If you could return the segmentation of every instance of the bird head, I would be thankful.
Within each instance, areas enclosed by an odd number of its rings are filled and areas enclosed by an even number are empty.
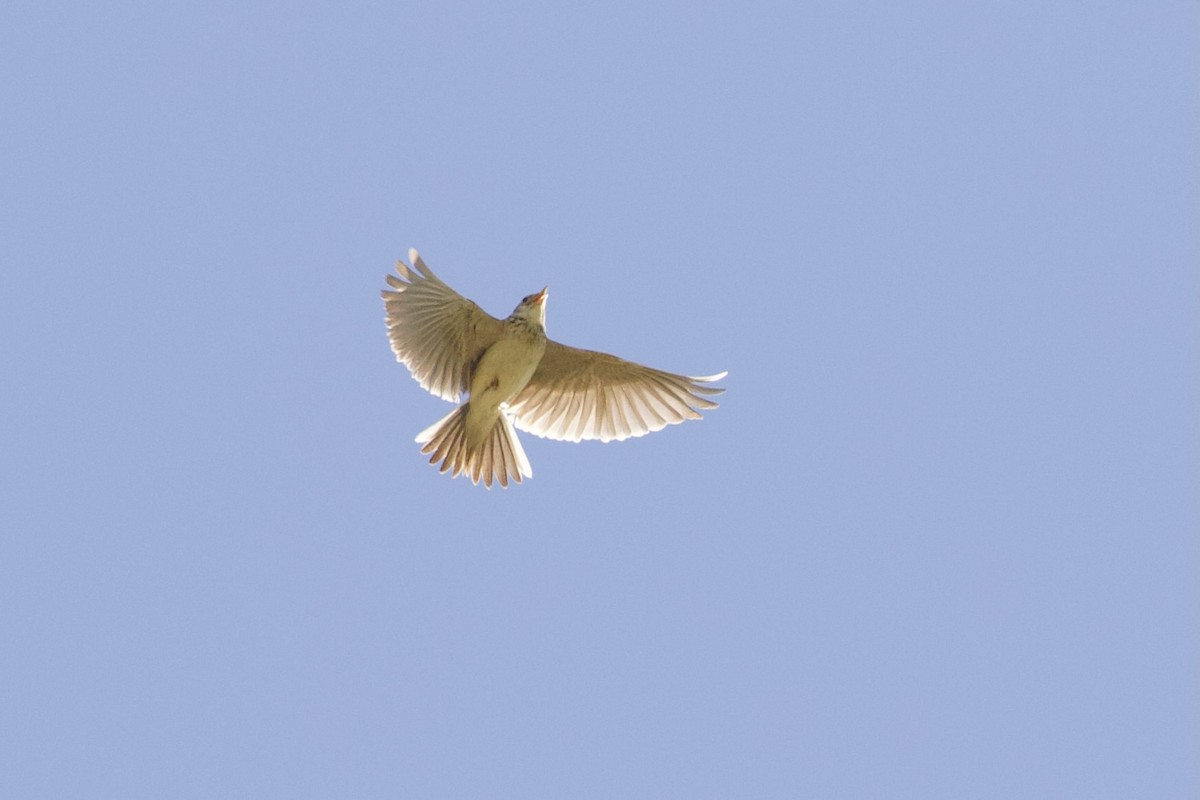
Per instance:
[[[540,292],[524,297],[514,311],[511,318],[536,323],[545,327],[545,309],[548,292],[548,287],[544,287]]]

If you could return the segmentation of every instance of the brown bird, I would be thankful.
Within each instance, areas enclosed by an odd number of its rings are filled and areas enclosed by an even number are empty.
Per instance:
[[[574,348],[546,338],[545,312],[548,288],[524,298],[506,320],[498,320],[442,282],[413,250],[408,251],[412,267],[399,260],[396,267],[400,277],[388,274],[385,279],[394,290],[382,290],[392,350],[424,389],[455,404],[466,391],[470,399],[415,437],[433,465],[440,461],[440,471],[466,475],[490,488],[494,480],[507,489],[510,477],[518,483],[533,473],[516,433],[514,426],[541,437],[576,442],[584,439],[623,440],[701,416],[698,410],[716,408],[718,404],[704,397],[719,394],[725,389],[700,385],[723,379],[727,373],[695,378],[657,370],[602,353]]]

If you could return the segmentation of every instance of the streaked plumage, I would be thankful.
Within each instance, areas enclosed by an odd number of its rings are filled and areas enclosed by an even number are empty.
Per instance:
[[[393,290],[382,290],[392,350],[425,390],[456,404],[466,392],[468,401],[416,437],[432,463],[441,462],[440,471],[467,475],[476,483],[508,485],[509,477],[518,483],[533,473],[513,427],[544,437],[575,442],[591,438],[605,442],[635,437],[700,416],[699,411],[718,407],[709,397],[724,389],[703,385],[722,379],[726,373],[700,377],[683,376],[636,364],[607,354],[570,347],[545,338],[545,290],[524,298],[507,320],[496,319],[446,285],[425,264],[415,249],[408,252],[412,266],[397,262],[398,275],[385,278]]]

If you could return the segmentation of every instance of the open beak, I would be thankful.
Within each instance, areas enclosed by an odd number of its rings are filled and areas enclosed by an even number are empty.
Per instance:
[[[537,294],[533,298],[533,302],[538,305],[543,304],[545,300],[548,295],[548,286],[546,286]]]

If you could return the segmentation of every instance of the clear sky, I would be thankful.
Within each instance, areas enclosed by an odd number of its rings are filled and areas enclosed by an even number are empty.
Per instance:
[[[1200,791],[1200,16],[1196,2],[618,3],[8,3],[0,12],[0,796],[15,798],[934,798],[1195,797]],[[550,336],[681,373],[729,372],[721,407],[697,421],[624,443],[561,444],[521,434],[535,477],[516,489],[487,491],[429,468],[412,437],[450,409],[420,389],[389,351],[378,290],[411,246],[449,283],[497,316],[548,283]]]

